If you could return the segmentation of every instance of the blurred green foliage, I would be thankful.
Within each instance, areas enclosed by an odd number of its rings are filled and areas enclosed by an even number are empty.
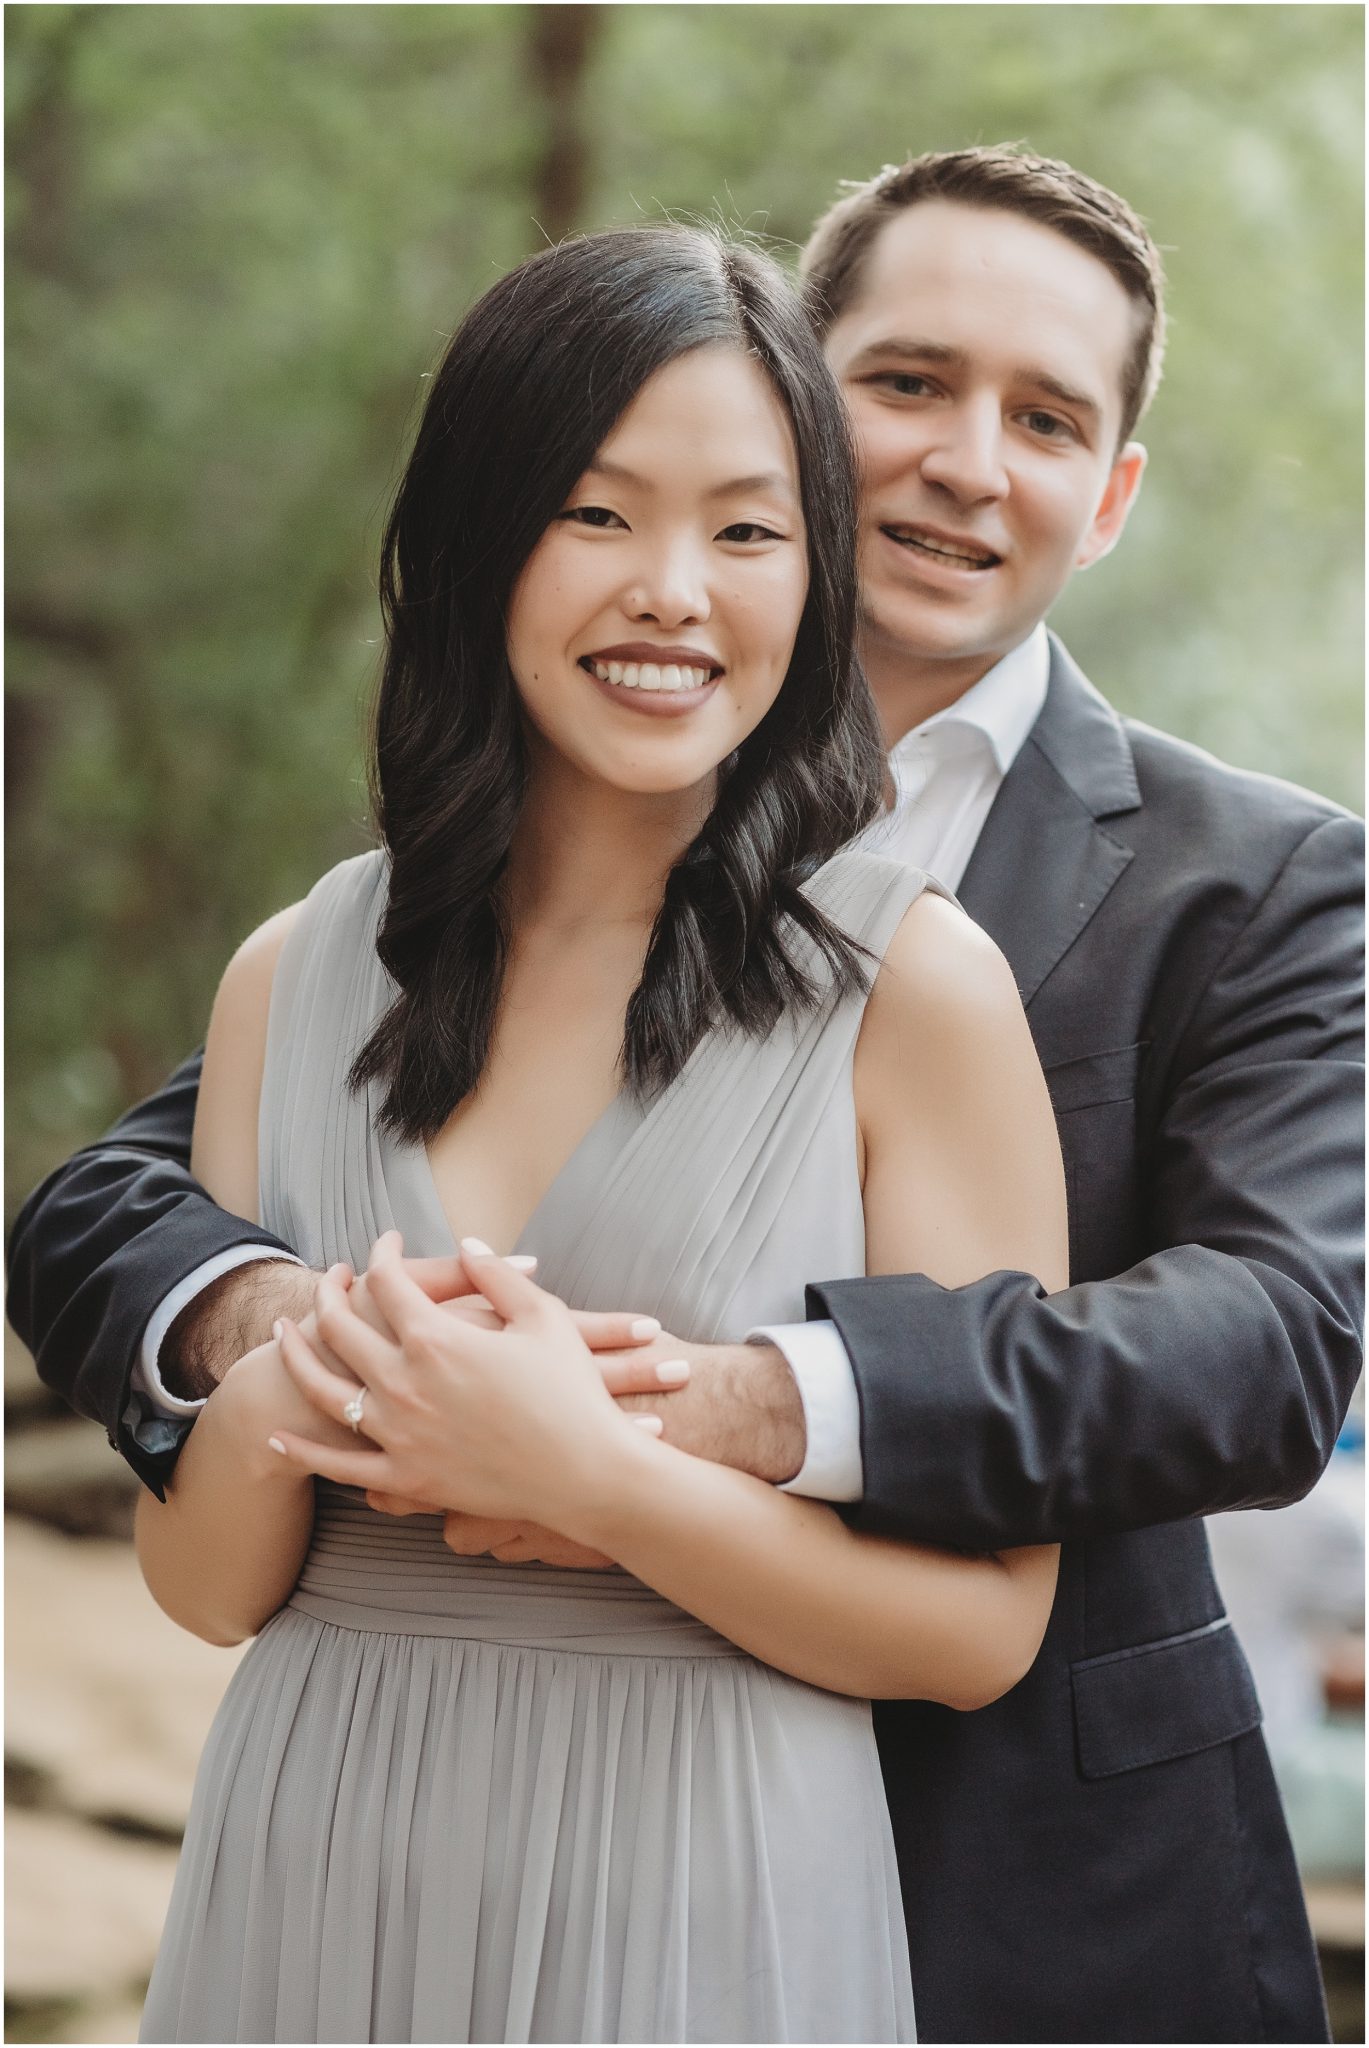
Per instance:
[[[1166,247],[1174,314],[1167,380],[1146,430],[1152,471],[1123,550],[1070,589],[1056,616],[1076,655],[1119,705],[1239,761],[1359,801],[1362,11],[1352,6],[300,6],[28,6],[7,10],[9,487],[9,1199],[199,1042],[222,961],[246,930],[367,839],[360,739],[378,639],[372,575],[378,532],[427,366],[478,291],[552,232],[672,213],[713,216],[795,246],[838,183],[925,148],[1022,137],[1126,192]]]

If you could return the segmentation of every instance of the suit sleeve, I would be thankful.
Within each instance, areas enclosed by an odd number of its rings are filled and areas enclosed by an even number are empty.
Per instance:
[[[1362,826],[1348,818],[1325,820],[1304,839],[1217,966],[1176,1047],[1140,1166],[1148,1198],[1149,1256],[1120,1276],[1083,1283],[1047,1299],[1029,1276],[1002,1272],[952,1292],[916,1275],[810,1287],[807,1313],[834,1319],[852,1362],[860,1398],[865,1500],[849,1517],[861,1530],[982,1550],[1095,1536],[1236,1508],[1281,1506],[1305,1494],[1325,1467],[1360,1370],[1362,1290]]]
[[[175,1284],[219,1253],[247,1243],[287,1248],[259,1225],[221,1211],[188,1171],[201,1057],[198,1052],[181,1066],[158,1093],[129,1111],[99,1142],[79,1152],[45,1180],[23,1205],[10,1236],[7,1310],[11,1323],[34,1356],[40,1377],[78,1412],[99,1422],[138,1475],[160,1492],[191,1422],[166,1416],[130,1385],[145,1325]]]

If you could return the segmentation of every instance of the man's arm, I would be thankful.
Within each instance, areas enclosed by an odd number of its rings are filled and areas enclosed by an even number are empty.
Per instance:
[[[1362,829],[1351,819],[1331,819],[1305,839],[1214,971],[1176,1048],[1144,1175],[1154,1252],[1129,1272],[1045,1297],[1025,1275],[1003,1273],[950,1292],[918,1276],[825,1284],[810,1289],[810,1312],[833,1317],[852,1362],[860,1396],[865,1500],[852,1519],[859,1529],[984,1549],[1102,1534],[1240,1507],[1282,1505],[1305,1494],[1325,1466],[1360,1369],[1362,1290]]]
[[[1155,1253],[1129,1272],[1045,1297],[1027,1276],[1003,1273],[952,1291],[916,1275],[811,1286],[809,1324],[775,1332],[795,1371],[772,1345],[695,1347],[667,1337],[658,1344],[690,1359],[691,1379],[681,1393],[633,1400],[662,1414],[668,1443],[825,1499],[864,1502],[849,1518],[868,1531],[983,1549],[1077,1537],[1301,1497],[1324,1468],[1360,1369],[1362,1288],[1362,827],[1343,818],[1321,825],[1301,845],[1211,978],[1184,1035],[1148,1168]],[[860,1437],[848,1416],[854,1372]]]
[[[77,1411],[99,1422],[138,1475],[160,1496],[193,1418],[171,1416],[132,1383],[146,1326],[174,1286],[220,1255],[248,1245],[287,1254],[287,1247],[260,1226],[218,1209],[188,1171],[201,1059],[199,1052],[177,1069],[163,1089],[123,1117],[101,1141],[77,1154],[45,1180],[20,1210],[9,1243],[8,1316],[33,1353],[40,1376]],[[210,1379],[217,1383],[234,1359],[268,1338],[275,1317],[307,1311],[313,1277],[284,1262],[238,1268],[181,1313],[162,1349],[162,1365],[172,1392],[193,1395]]]

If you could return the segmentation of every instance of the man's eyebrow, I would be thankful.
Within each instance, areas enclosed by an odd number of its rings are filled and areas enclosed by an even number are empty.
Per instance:
[[[893,358],[922,362],[931,362],[953,367],[963,366],[967,360],[966,352],[951,346],[918,338],[891,336],[872,342],[858,352],[849,366],[850,371],[863,369],[876,360],[883,361]]]
[[[1037,370],[1029,370],[1024,373],[1026,381],[1049,396],[1095,420],[1101,417],[1102,409],[1098,402],[1087,394],[1070,387],[1048,373]]]
[[[964,368],[968,361],[967,352],[951,346],[914,337],[894,336],[872,343],[860,351],[849,366],[848,373],[864,370],[877,361],[882,363],[894,359],[911,363],[930,363],[953,368]],[[1102,409],[1098,401],[1086,393],[1067,384],[1049,372],[1025,364],[1016,371],[1021,382],[1096,420],[1101,417]]]
[[[791,500],[797,496],[793,484],[783,473],[770,471],[725,480],[710,488],[705,495],[711,499],[757,490],[770,490]],[[584,473],[587,477],[597,476],[648,491],[655,487],[653,480],[609,459],[598,456],[587,467]]]

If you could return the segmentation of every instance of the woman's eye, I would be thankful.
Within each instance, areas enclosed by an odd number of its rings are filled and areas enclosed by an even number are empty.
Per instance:
[[[928,379],[916,373],[885,373],[872,380],[899,396],[916,397],[928,395],[932,388]]]
[[[719,538],[726,541],[741,544],[745,544],[768,540],[778,540],[784,536],[758,522],[737,522],[722,531]]]
[[[559,517],[563,520],[579,523],[600,529],[624,523],[618,514],[603,506],[585,505],[566,509]]]

